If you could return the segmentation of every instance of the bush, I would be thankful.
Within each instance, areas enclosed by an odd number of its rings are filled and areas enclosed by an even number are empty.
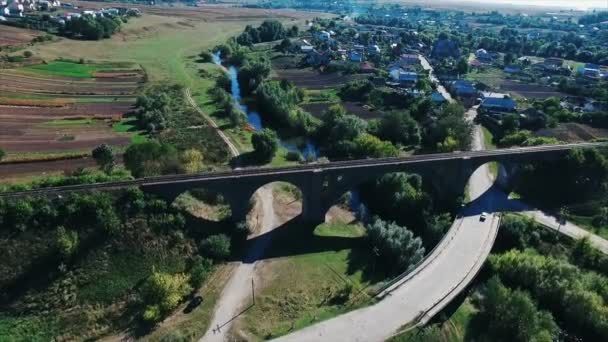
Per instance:
[[[207,51],[204,51],[199,54],[200,59],[199,61],[203,63],[209,63],[213,62],[213,55],[211,52]]]
[[[193,288],[196,289],[200,288],[204,282],[207,278],[212,268],[212,261],[203,257],[202,259],[195,261],[194,264],[190,270],[190,283]]]
[[[304,162],[304,158],[300,152],[296,151],[288,151],[286,155],[286,160],[289,161],[296,162],[300,162],[298,163]]]
[[[412,232],[405,227],[399,226],[393,222],[386,222],[376,217],[372,223],[366,226],[367,234],[367,238],[373,250],[377,250],[382,264],[387,267],[391,273],[400,273],[408,270],[421,261],[424,255],[425,250],[422,246],[422,240],[414,236]]]
[[[155,272],[144,282],[140,290],[140,295],[145,306],[143,314],[143,319],[150,322],[156,322],[177,307],[184,297],[188,295],[192,290],[189,284],[189,277],[180,273],[173,275],[167,273]]]
[[[231,252],[231,240],[227,235],[223,234],[209,236],[209,237],[202,241],[201,246],[201,252],[206,255],[216,260],[220,260],[225,259],[230,256]]]
[[[33,53],[32,52],[28,50],[29,51],[25,51],[24,50],[23,55],[25,58],[29,58],[33,56]]]
[[[61,226],[57,228],[56,244],[59,252],[63,257],[69,257],[75,252],[78,247],[78,241],[79,243],[78,234],[76,231],[69,231]]]
[[[0,149],[0,161],[6,156],[6,152],[4,150]]]
[[[154,141],[150,141],[142,143],[130,145],[125,152],[123,157],[125,166],[132,173],[134,177],[143,177],[166,174],[179,172],[181,167],[178,158],[178,154],[175,148],[171,145]]]

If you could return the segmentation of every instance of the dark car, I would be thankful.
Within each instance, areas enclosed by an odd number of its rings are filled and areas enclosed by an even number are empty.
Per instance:
[[[203,298],[200,296],[196,296],[191,300],[183,311],[183,312],[187,314],[191,312],[203,302]]]

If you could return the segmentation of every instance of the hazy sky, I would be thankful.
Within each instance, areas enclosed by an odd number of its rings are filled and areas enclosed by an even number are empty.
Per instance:
[[[508,4],[524,6],[540,6],[561,7],[581,9],[594,8],[603,8],[608,10],[608,0],[459,0],[466,2],[489,3],[493,3]]]

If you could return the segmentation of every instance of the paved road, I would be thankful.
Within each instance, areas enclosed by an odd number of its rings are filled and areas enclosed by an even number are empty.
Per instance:
[[[239,314],[251,304],[251,282],[255,275],[257,262],[270,242],[268,233],[263,238],[257,239],[249,251],[245,261],[237,267],[223,291],[216,305],[214,316],[207,332],[200,341],[211,342],[222,342],[228,340],[230,329]],[[262,219],[258,223],[261,229],[255,236],[261,235],[271,230],[277,226],[277,221],[273,206],[273,195],[272,184],[261,188],[258,193],[262,212]]]
[[[432,82],[437,85],[437,91],[442,94],[447,101],[451,103],[455,102],[451,95],[439,81],[437,77],[435,76],[433,67],[432,66],[429,62],[423,55],[419,55],[419,58],[421,62],[421,64],[424,70],[428,70],[429,72],[429,77]]]

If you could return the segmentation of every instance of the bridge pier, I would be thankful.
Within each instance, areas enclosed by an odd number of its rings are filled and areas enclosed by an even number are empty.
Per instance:
[[[309,177],[308,184],[301,189],[302,193],[302,220],[307,223],[317,225],[325,221],[325,212],[322,200],[323,180],[323,173],[314,171],[312,177]]]

